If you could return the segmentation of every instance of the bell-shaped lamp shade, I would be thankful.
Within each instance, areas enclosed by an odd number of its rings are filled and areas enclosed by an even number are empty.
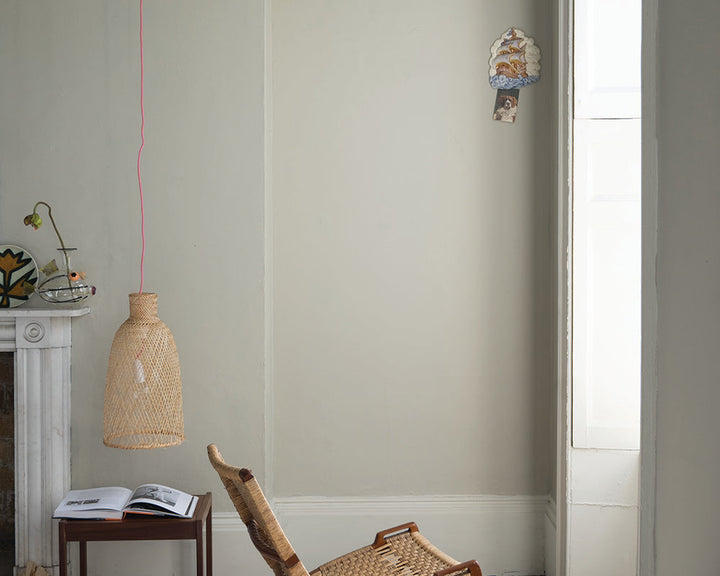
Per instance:
[[[152,293],[134,293],[129,295],[130,307],[130,316],[119,328],[112,342],[107,373],[104,404],[104,445],[127,449],[148,449],[178,445],[185,439],[184,430],[180,368],[176,346],[172,333],[157,315],[157,295]]]

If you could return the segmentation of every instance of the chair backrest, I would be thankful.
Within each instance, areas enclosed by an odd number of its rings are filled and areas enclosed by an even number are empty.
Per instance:
[[[210,462],[219,475],[236,509],[247,528],[252,542],[277,576],[308,576],[308,572],[300,561],[280,526],[257,481],[250,470],[229,465],[224,461],[220,452],[213,443],[207,447]]]

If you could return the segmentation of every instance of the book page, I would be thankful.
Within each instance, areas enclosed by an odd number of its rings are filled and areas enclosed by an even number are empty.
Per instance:
[[[121,487],[104,487],[84,490],[72,490],[68,493],[55,510],[54,517],[72,517],[76,515],[87,517],[86,511],[105,510],[121,511],[124,507],[130,497],[131,493],[129,489]]]
[[[125,509],[133,511],[138,510],[165,510],[174,514],[187,517],[191,516],[194,497],[184,492],[165,486],[157,484],[146,484],[140,486],[133,492]]]

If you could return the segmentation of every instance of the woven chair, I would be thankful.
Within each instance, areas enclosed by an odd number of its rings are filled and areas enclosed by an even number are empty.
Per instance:
[[[233,467],[225,462],[215,444],[210,444],[207,449],[210,461],[220,477],[255,546],[276,576],[450,576],[482,576],[481,569],[475,560],[459,563],[433,545],[421,533],[413,522],[378,532],[372,544],[334,559],[308,572],[298,557],[279,524],[257,481],[249,469]]]

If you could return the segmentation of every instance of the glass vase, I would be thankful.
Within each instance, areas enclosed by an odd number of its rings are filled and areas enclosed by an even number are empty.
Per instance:
[[[76,250],[75,248],[57,248],[63,255],[61,266],[55,272],[51,274],[39,284],[36,290],[39,295],[44,301],[57,304],[81,302],[90,296],[95,294],[96,288],[87,282],[84,274],[72,270],[70,263],[70,257],[69,252]]]

